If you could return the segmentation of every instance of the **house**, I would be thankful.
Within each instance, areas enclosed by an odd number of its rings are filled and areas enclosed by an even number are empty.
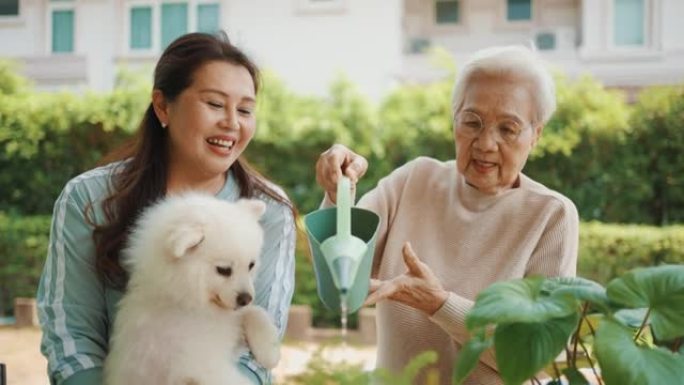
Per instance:
[[[609,86],[634,89],[653,84],[684,83],[684,1],[680,0],[0,0],[0,57],[15,59],[23,64],[23,71],[41,89],[112,89],[118,65],[152,66],[165,45],[184,32],[226,30],[233,41],[247,51],[262,67],[273,70],[294,90],[304,93],[323,94],[333,79],[343,73],[371,97],[377,98],[399,83],[429,81],[444,75],[444,70],[431,65],[429,47],[443,47],[459,62],[474,50],[491,45],[510,44],[535,44],[549,61],[572,76],[588,72]]]

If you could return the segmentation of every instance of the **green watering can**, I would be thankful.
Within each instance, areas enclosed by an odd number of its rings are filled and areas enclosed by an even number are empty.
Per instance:
[[[341,177],[337,187],[337,206],[312,212],[304,217],[304,221],[309,243],[313,258],[318,294],[325,306],[331,310],[352,313],[359,309],[367,296],[377,233],[380,221],[379,215],[367,210],[352,207],[351,186],[348,177]]]

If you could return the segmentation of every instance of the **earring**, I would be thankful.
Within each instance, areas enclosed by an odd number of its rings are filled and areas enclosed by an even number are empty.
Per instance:
[[[162,128],[166,129],[168,125],[167,123],[163,122],[161,122],[161,124]]]

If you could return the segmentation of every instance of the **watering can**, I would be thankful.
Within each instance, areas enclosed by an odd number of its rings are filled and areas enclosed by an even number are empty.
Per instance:
[[[368,293],[372,262],[380,219],[378,215],[368,210],[352,207],[351,186],[348,177],[342,177],[338,182],[336,207],[317,210],[305,216],[304,221],[309,244],[313,258],[318,294],[324,305],[331,310],[352,313],[358,310],[363,304]]]

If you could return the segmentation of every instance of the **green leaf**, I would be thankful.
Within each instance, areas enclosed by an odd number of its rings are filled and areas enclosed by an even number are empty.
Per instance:
[[[541,288],[545,278],[537,277],[494,283],[479,294],[473,307],[466,318],[466,324],[469,330],[492,324],[523,322],[541,322],[549,319],[567,316],[576,310],[576,301],[568,296],[550,296],[542,295]]]
[[[535,375],[559,355],[566,345],[570,336],[576,329],[580,314],[573,313],[568,316],[546,320],[542,322],[501,324],[497,326],[494,337],[494,344],[497,364],[502,378],[506,385],[518,385]]]
[[[586,378],[577,368],[570,367],[563,370],[562,372],[568,380],[568,385],[590,385],[589,381]]]
[[[607,288],[608,297],[613,301],[632,308],[642,308],[646,307],[651,309],[651,326],[656,337],[661,340],[670,340],[680,336],[684,336],[684,265],[663,265],[657,267],[643,268],[633,270],[621,277],[610,282]]]
[[[614,321],[605,320],[599,328],[595,342],[595,349],[601,369],[601,373],[606,385],[628,385],[665,384],[669,385],[684,384],[684,357],[673,353],[661,348],[653,348],[637,346],[633,340],[631,330]]]
[[[583,302],[588,302],[593,305],[598,309],[606,313],[610,312],[610,306],[608,297],[607,297],[605,288],[598,283],[581,277],[555,277],[546,279],[541,289],[543,293],[547,293],[552,296],[570,295],[577,300]]]
[[[614,313],[615,318],[623,324],[623,325],[634,328],[639,328],[643,322],[644,318],[645,318],[649,308],[639,308],[635,309],[622,309]]]
[[[492,338],[486,338],[484,330],[475,335],[467,342],[463,346],[458,356],[453,373],[453,385],[461,385],[476,366],[479,360],[480,355],[486,350],[491,347],[493,342]]]

